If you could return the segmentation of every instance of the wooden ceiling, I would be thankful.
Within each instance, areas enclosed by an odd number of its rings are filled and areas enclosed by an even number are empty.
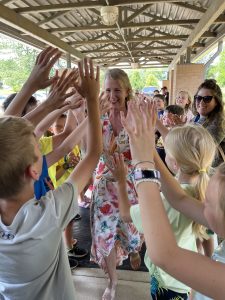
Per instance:
[[[126,0],[95,0],[91,1],[81,0],[21,0],[17,1],[9,0],[0,0],[0,32],[43,49],[47,45],[54,45],[70,55],[72,60],[75,61],[85,56],[92,57],[95,63],[105,67],[112,66],[128,67],[132,66],[147,67],[157,67],[168,66],[172,68],[182,57],[184,62],[189,62],[202,52],[225,36],[225,0],[178,1],[170,0],[165,1],[155,0],[150,1]],[[119,10],[118,22],[114,25],[108,26],[103,24],[100,12],[101,7],[109,5],[117,6]]]

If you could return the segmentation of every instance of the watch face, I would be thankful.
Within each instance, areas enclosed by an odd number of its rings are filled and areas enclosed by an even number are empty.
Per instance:
[[[138,169],[134,171],[134,179],[136,180],[148,178],[155,179],[160,179],[160,173],[156,170],[144,170]]]

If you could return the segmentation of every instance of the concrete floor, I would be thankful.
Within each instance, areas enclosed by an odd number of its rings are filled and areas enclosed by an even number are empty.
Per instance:
[[[103,293],[107,284],[107,281],[104,275],[102,270],[98,269],[84,268],[76,268],[72,274],[76,291],[76,300],[100,300]],[[116,300],[141,300],[150,299],[149,282],[149,276],[148,272],[130,271],[122,270],[118,270],[118,286],[116,296]]]

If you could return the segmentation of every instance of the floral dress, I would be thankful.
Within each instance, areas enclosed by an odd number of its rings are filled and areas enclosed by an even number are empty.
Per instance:
[[[117,265],[121,265],[123,261],[127,258],[129,253],[141,251],[140,250],[143,238],[143,236],[139,234],[133,223],[124,223],[121,219],[119,214],[117,184],[106,164],[108,156],[116,152],[123,153],[125,163],[128,167],[127,182],[127,187],[128,197],[131,205],[137,204],[137,195],[134,187],[134,183],[132,177],[132,171],[131,156],[129,146],[129,142],[128,135],[123,128],[117,137],[114,136],[112,126],[110,123],[108,115],[103,116],[103,153],[100,158],[95,174],[92,194],[91,211],[91,225],[92,237],[91,260],[95,262],[105,269],[105,262],[104,257],[108,256],[113,248],[115,247],[117,256]]]

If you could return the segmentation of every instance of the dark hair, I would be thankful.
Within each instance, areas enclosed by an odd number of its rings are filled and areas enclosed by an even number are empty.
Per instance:
[[[169,113],[175,114],[179,116],[185,115],[184,114],[184,108],[178,105],[170,105],[166,107],[165,110],[166,111]]]
[[[208,116],[210,122],[216,118],[219,120],[223,120],[224,118],[224,107],[222,93],[221,89],[214,79],[206,79],[198,88],[196,95],[198,95],[199,91],[204,88],[210,90],[217,104],[213,110]],[[194,100],[193,105],[193,110],[195,114],[198,114],[196,107],[196,100]]]
[[[33,105],[37,105],[38,101],[37,100],[34,96],[31,96],[28,101],[21,115],[22,116],[26,115],[28,107]],[[18,93],[12,93],[14,94],[10,94],[4,101],[2,105],[4,111],[6,110],[13,100],[17,94]]]
[[[153,96],[153,100],[154,98],[158,98],[164,101],[165,103],[165,96],[161,94],[157,94]]]
[[[156,89],[156,91],[155,89],[153,93],[157,92],[157,94],[159,94],[159,90]]]

